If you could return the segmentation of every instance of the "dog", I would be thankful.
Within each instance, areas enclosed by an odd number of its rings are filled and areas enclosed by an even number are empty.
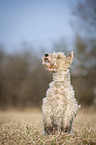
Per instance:
[[[70,72],[68,68],[69,68],[73,60],[73,50],[70,55],[65,55],[65,54],[61,52],[49,54],[44,54],[46,55],[42,57],[42,63],[45,67],[46,70],[53,72],[53,80],[49,85],[49,87],[46,93],[46,97],[43,100],[42,111],[43,115],[44,133],[42,134],[52,134],[64,132],[68,132],[68,133],[72,131],[72,124],[74,116],[76,116],[77,112],[80,107],[74,96],[74,91],[70,81]]]

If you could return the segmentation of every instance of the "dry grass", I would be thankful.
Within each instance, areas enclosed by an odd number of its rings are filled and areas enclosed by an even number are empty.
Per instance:
[[[92,145],[96,145],[96,112],[92,110],[88,110],[82,109],[78,112],[76,119],[75,117],[73,125],[73,130],[74,130],[72,134],[67,134],[56,135],[42,136],[43,129],[42,116],[41,112],[39,111],[34,110],[21,112],[20,111],[16,111],[0,112],[0,145],[2,144],[7,145],[18,145],[16,144],[23,145],[35,145],[33,144],[40,145],[81,145],[85,144]]]

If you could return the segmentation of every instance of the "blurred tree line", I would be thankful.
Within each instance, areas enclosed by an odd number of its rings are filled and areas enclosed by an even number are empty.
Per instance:
[[[33,52],[27,51],[9,54],[5,53],[2,48],[2,46],[1,45],[0,54],[0,108],[7,109],[5,108],[12,107],[35,107],[33,106],[40,107],[42,104],[42,99],[45,97],[49,82],[53,81],[52,80],[52,76],[51,73],[46,71],[42,64],[42,60],[39,52],[37,55],[33,50]],[[77,34],[75,42],[74,57],[74,61],[71,67],[71,76],[72,84],[76,93],[76,97],[79,102],[79,103],[83,104],[88,105],[96,104],[96,41],[94,40],[84,40],[78,35]],[[68,51],[67,46],[63,45],[66,43],[60,42],[54,45],[54,52],[61,51],[68,53]],[[44,50],[42,50],[43,54],[42,53],[40,54],[44,55]]]
[[[51,80],[51,76],[50,76],[47,71],[46,73],[42,65],[41,59],[34,53],[29,51],[25,51],[21,53],[20,52],[11,54],[6,54],[3,50],[1,47],[0,52],[0,108],[17,107],[32,107],[37,106],[38,108],[41,104],[43,96],[44,97],[46,90],[46,89],[48,86],[48,84]]]

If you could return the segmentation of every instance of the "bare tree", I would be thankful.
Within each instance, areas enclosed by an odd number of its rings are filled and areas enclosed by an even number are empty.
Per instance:
[[[78,32],[82,31],[81,32],[86,35],[86,37],[91,37],[89,36],[93,37],[95,36],[96,24],[96,0],[82,0],[84,1],[79,0],[76,8],[74,8],[73,12],[73,16],[75,16],[75,23],[73,20],[72,23],[73,24],[76,31]]]

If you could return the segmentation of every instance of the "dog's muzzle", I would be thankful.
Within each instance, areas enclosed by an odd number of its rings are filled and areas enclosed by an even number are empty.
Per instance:
[[[49,62],[48,58],[49,54],[45,54],[44,60],[45,62]]]

